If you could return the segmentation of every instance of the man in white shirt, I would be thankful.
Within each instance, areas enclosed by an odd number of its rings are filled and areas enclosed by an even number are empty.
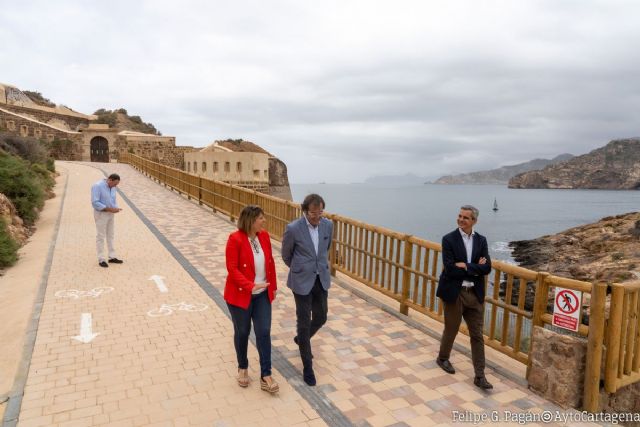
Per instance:
[[[481,389],[489,389],[493,388],[484,375],[485,363],[483,332],[485,287],[484,280],[491,270],[491,262],[486,238],[473,230],[479,214],[478,209],[470,205],[461,206],[457,220],[458,228],[442,238],[442,250],[443,268],[439,281],[436,295],[442,300],[444,310],[445,324],[439,354],[436,362],[446,373],[455,374],[455,369],[449,360],[450,355],[462,318],[464,318],[469,330],[472,358],[475,373],[474,384]]]

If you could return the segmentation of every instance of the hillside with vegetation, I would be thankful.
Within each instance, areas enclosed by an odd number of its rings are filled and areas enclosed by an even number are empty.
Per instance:
[[[11,265],[18,259],[17,251],[31,233],[46,199],[53,197],[54,175],[55,170],[53,161],[49,156],[49,148],[41,142],[33,138],[24,138],[0,132],[0,269]]]
[[[107,110],[103,108],[92,113],[98,118],[94,123],[107,124],[112,128],[120,130],[127,130],[149,134],[162,135],[162,133],[151,123],[144,122],[139,115],[129,115],[126,109],[122,108],[114,110]]]

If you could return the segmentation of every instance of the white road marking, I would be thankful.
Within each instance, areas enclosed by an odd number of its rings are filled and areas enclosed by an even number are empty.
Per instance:
[[[83,343],[88,343],[92,341],[100,333],[92,333],[92,317],[91,313],[82,313],[81,320],[80,335],[72,337],[75,339]]]

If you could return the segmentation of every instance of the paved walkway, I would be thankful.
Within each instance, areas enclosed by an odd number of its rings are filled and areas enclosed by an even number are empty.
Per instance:
[[[250,374],[254,381],[247,390],[237,387],[231,322],[221,296],[225,280],[224,251],[227,235],[236,228],[223,218],[148,179],[126,165],[59,163],[58,168],[68,175],[59,228],[19,418],[19,426],[167,425],[238,426],[292,425],[423,426],[456,424],[451,411],[476,415],[493,411],[518,413],[560,410],[521,386],[489,369],[487,374],[495,389],[484,393],[472,385],[473,369],[469,358],[455,351],[452,360],[458,371],[454,376],[446,374],[434,364],[438,341],[335,284],[330,291],[328,323],[313,340],[318,387],[307,387],[301,380],[301,364],[293,337],[295,333],[294,299],[284,284],[287,270],[279,256],[276,261],[280,289],[274,307],[272,332],[274,374],[282,388],[276,397],[260,391],[257,350],[250,345]],[[93,216],[89,202],[90,185],[104,176],[99,168],[122,175],[120,205],[125,209],[116,216],[116,239],[119,255],[126,263],[101,269],[95,259]],[[97,336],[86,344],[75,339],[83,322]],[[150,315],[164,304],[175,305],[170,314],[154,317]],[[160,279],[169,292],[161,292]],[[63,291],[80,290],[81,294]]]

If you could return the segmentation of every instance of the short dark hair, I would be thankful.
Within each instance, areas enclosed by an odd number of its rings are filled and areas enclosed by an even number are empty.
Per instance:
[[[303,212],[308,212],[310,206],[312,205],[316,205],[321,206],[323,210],[325,208],[325,204],[324,200],[320,195],[313,193],[306,196],[301,205]]]
[[[475,207],[471,205],[464,205],[459,209],[469,211],[473,214],[472,215],[474,220],[477,220],[479,216],[479,210]]]
[[[247,205],[241,212],[237,222],[237,229],[244,231],[247,235],[251,231],[251,227],[252,227],[255,221],[260,215],[264,213],[261,207],[257,205]]]
[[[118,174],[114,173],[110,175],[109,175],[108,179],[112,181],[120,181],[120,176]]]

